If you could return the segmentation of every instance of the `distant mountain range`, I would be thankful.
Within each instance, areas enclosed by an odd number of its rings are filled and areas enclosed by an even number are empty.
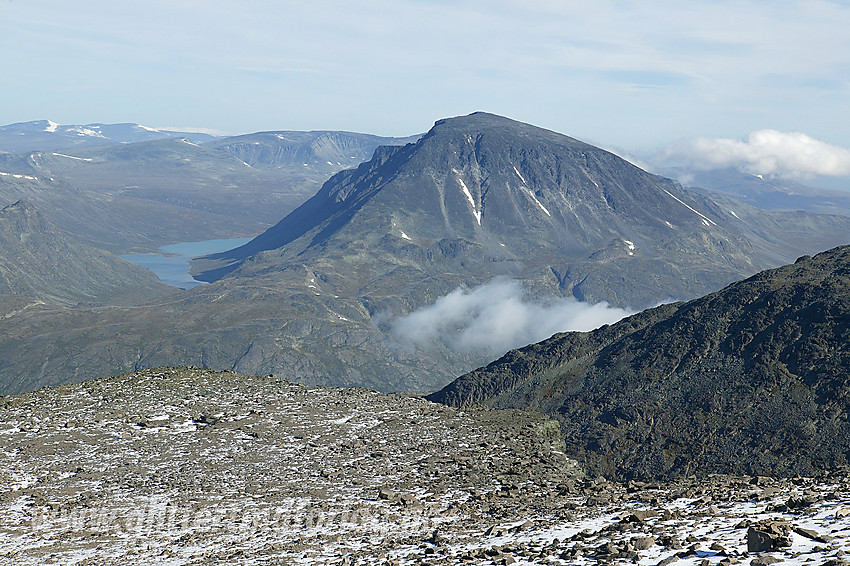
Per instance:
[[[764,210],[799,210],[824,214],[833,214],[850,215],[850,184],[847,191],[817,188],[792,180],[766,178],[762,176],[745,173],[732,169],[721,169],[705,171],[685,171],[681,169],[666,169],[661,173],[674,178],[679,178],[685,186],[693,189],[719,193]]]
[[[847,402],[850,395],[850,289],[850,246],[844,246],[762,273],[691,302],[670,304],[646,311],[588,333],[566,333],[507,354],[500,359],[457,379],[428,399],[452,405],[483,403],[491,406],[541,410],[560,419],[569,454],[580,457],[590,472],[623,479],[721,473],[785,476],[810,475],[846,465],[850,446],[850,415]]]
[[[27,153],[37,151],[51,151],[68,148],[86,146],[100,146],[116,144],[127,144],[166,138],[183,137],[197,143],[212,141],[218,137],[207,133],[191,132],[153,128],[131,123],[110,124],[96,123],[81,125],[63,125],[47,120],[38,120],[0,126],[0,153]]]
[[[405,143],[410,140],[343,132],[270,132],[220,139],[205,135],[155,130],[132,124],[72,126],[58,126],[45,120],[0,127],[0,148],[33,148],[28,153],[0,154],[0,207],[24,198],[35,204],[50,221],[80,241],[118,253],[154,251],[164,244],[257,235],[310,197],[331,174],[369,159],[377,146]]]
[[[690,299],[771,266],[850,241],[850,220],[847,216],[761,210],[732,199],[686,190],[670,179],[652,175],[599,148],[553,132],[486,113],[441,120],[413,144],[377,148],[369,161],[334,174],[311,199],[243,247],[197,261],[192,269],[209,284],[134,308],[42,310],[14,315],[0,339],[0,391],[22,391],[44,385],[153,366],[191,364],[258,374],[275,372],[306,383],[366,386],[382,390],[430,390],[487,361],[489,355],[459,347],[449,339],[413,346],[392,332],[392,320],[428,306],[457,288],[471,289],[503,276],[520,282],[532,297],[561,297],[641,309],[669,299]],[[182,224],[168,217],[170,229],[181,229],[197,218],[225,218],[229,197],[241,225],[249,225],[250,209],[239,207],[254,195],[253,211],[262,207],[261,190],[246,194],[237,171],[270,174],[303,166],[305,156],[340,164],[359,146],[364,152],[375,139],[353,139],[350,134],[264,134],[229,143],[222,139],[199,147],[180,138],[105,148],[80,148],[71,158],[43,153],[23,159],[43,171],[56,171],[110,203],[109,170],[135,177],[119,196],[186,215]],[[139,219],[158,229],[159,216],[144,213]],[[153,182],[143,184],[154,163]],[[17,186],[35,181],[16,179]]]

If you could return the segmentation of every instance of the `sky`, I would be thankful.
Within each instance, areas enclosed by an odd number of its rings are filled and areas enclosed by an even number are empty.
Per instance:
[[[265,130],[333,129],[401,136],[424,132],[438,119],[485,110],[608,147],[634,152],[666,151],[682,160],[698,148],[743,145],[747,154],[750,134],[772,130],[793,149],[803,135],[838,155],[850,145],[850,0],[774,1],[676,0],[596,0],[588,3],[569,0],[316,0],[298,2],[261,0],[85,0],[0,0],[0,124],[42,119],[68,124],[135,122],[150,126],[206,129],[233,134]]]

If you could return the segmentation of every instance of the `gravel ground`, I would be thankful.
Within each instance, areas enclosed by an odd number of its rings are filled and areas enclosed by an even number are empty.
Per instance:
[[[660,484],[618,484],[584,476],[577,464],[562,453],[556,424],[542,415],[479,408],[454,409],[415,398],[356,389],[309,388],[279,379],[188,368],[158,368],[0,399],[0,564],[420,564],[580,564],[707,565],[787,563],[841,566],[850,547],[850,479],[844,474],[783,480],[718,476]]]

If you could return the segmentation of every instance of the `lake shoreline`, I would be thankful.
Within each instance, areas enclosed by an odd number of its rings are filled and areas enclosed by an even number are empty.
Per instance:
[[[123,254],[119,257],[151,270],[164,283],[180,289],[187,290],[206,283],[195,279],[190,272],[192,259],[229,250],[243,245],[253,238],[234,238],[230,239],[209,240],[194,242],[184,242],[163,246],[158,253]]]

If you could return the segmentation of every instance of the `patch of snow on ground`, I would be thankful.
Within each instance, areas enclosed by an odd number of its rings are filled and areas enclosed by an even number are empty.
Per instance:
[[[400,234],[402,238],[407,240],[411,240],[411,239],[404,231],[400,231]]]
[[[53,155],[56,156],[67,158],[69,159],[82,161],[89,162],[93,161],[93,158],[83,158],[69,155],[65,154],[59,153],[54,152]]]
[[[526,187],[522,187],[524,193],[528,195],[534,202],[547,216],[551,217],[551,213],[548,210],[537,198],[531,190]]]
[[[98,130],[91,129],[89,128],[78,127],[69,129],[69,132],[75,133],[79,136],[84,136],[104,138],[105,136]]]
[[[475,217],[479,225],[481,225],[481,219],[482,215],[481,211],[477,209],[475,201],[470,191],[457,171],[455,170],[457,176],[456,178],[459,183],[471,206]]]
[[[61,125],[49,120],[48,121],[48,127],[43,131],[51,133],[55,133],[57,128],[57,127]]]
[[[666,193],[672,198],[696,214],[702,219],[706,226],[712,225],[716,226],[716,223],[678,198],[665,189],[662,190]]]
[[[522,175],[514,165],[513,168],[515,172],[522,182],[522,183],[526,185],[528,184],[527,182]]]
[[[19,179],[37,180],[37,177],[26,175],[20,174],[16,174],[4,172],[0,172],[0,176],[10,176],[14,178]]]

